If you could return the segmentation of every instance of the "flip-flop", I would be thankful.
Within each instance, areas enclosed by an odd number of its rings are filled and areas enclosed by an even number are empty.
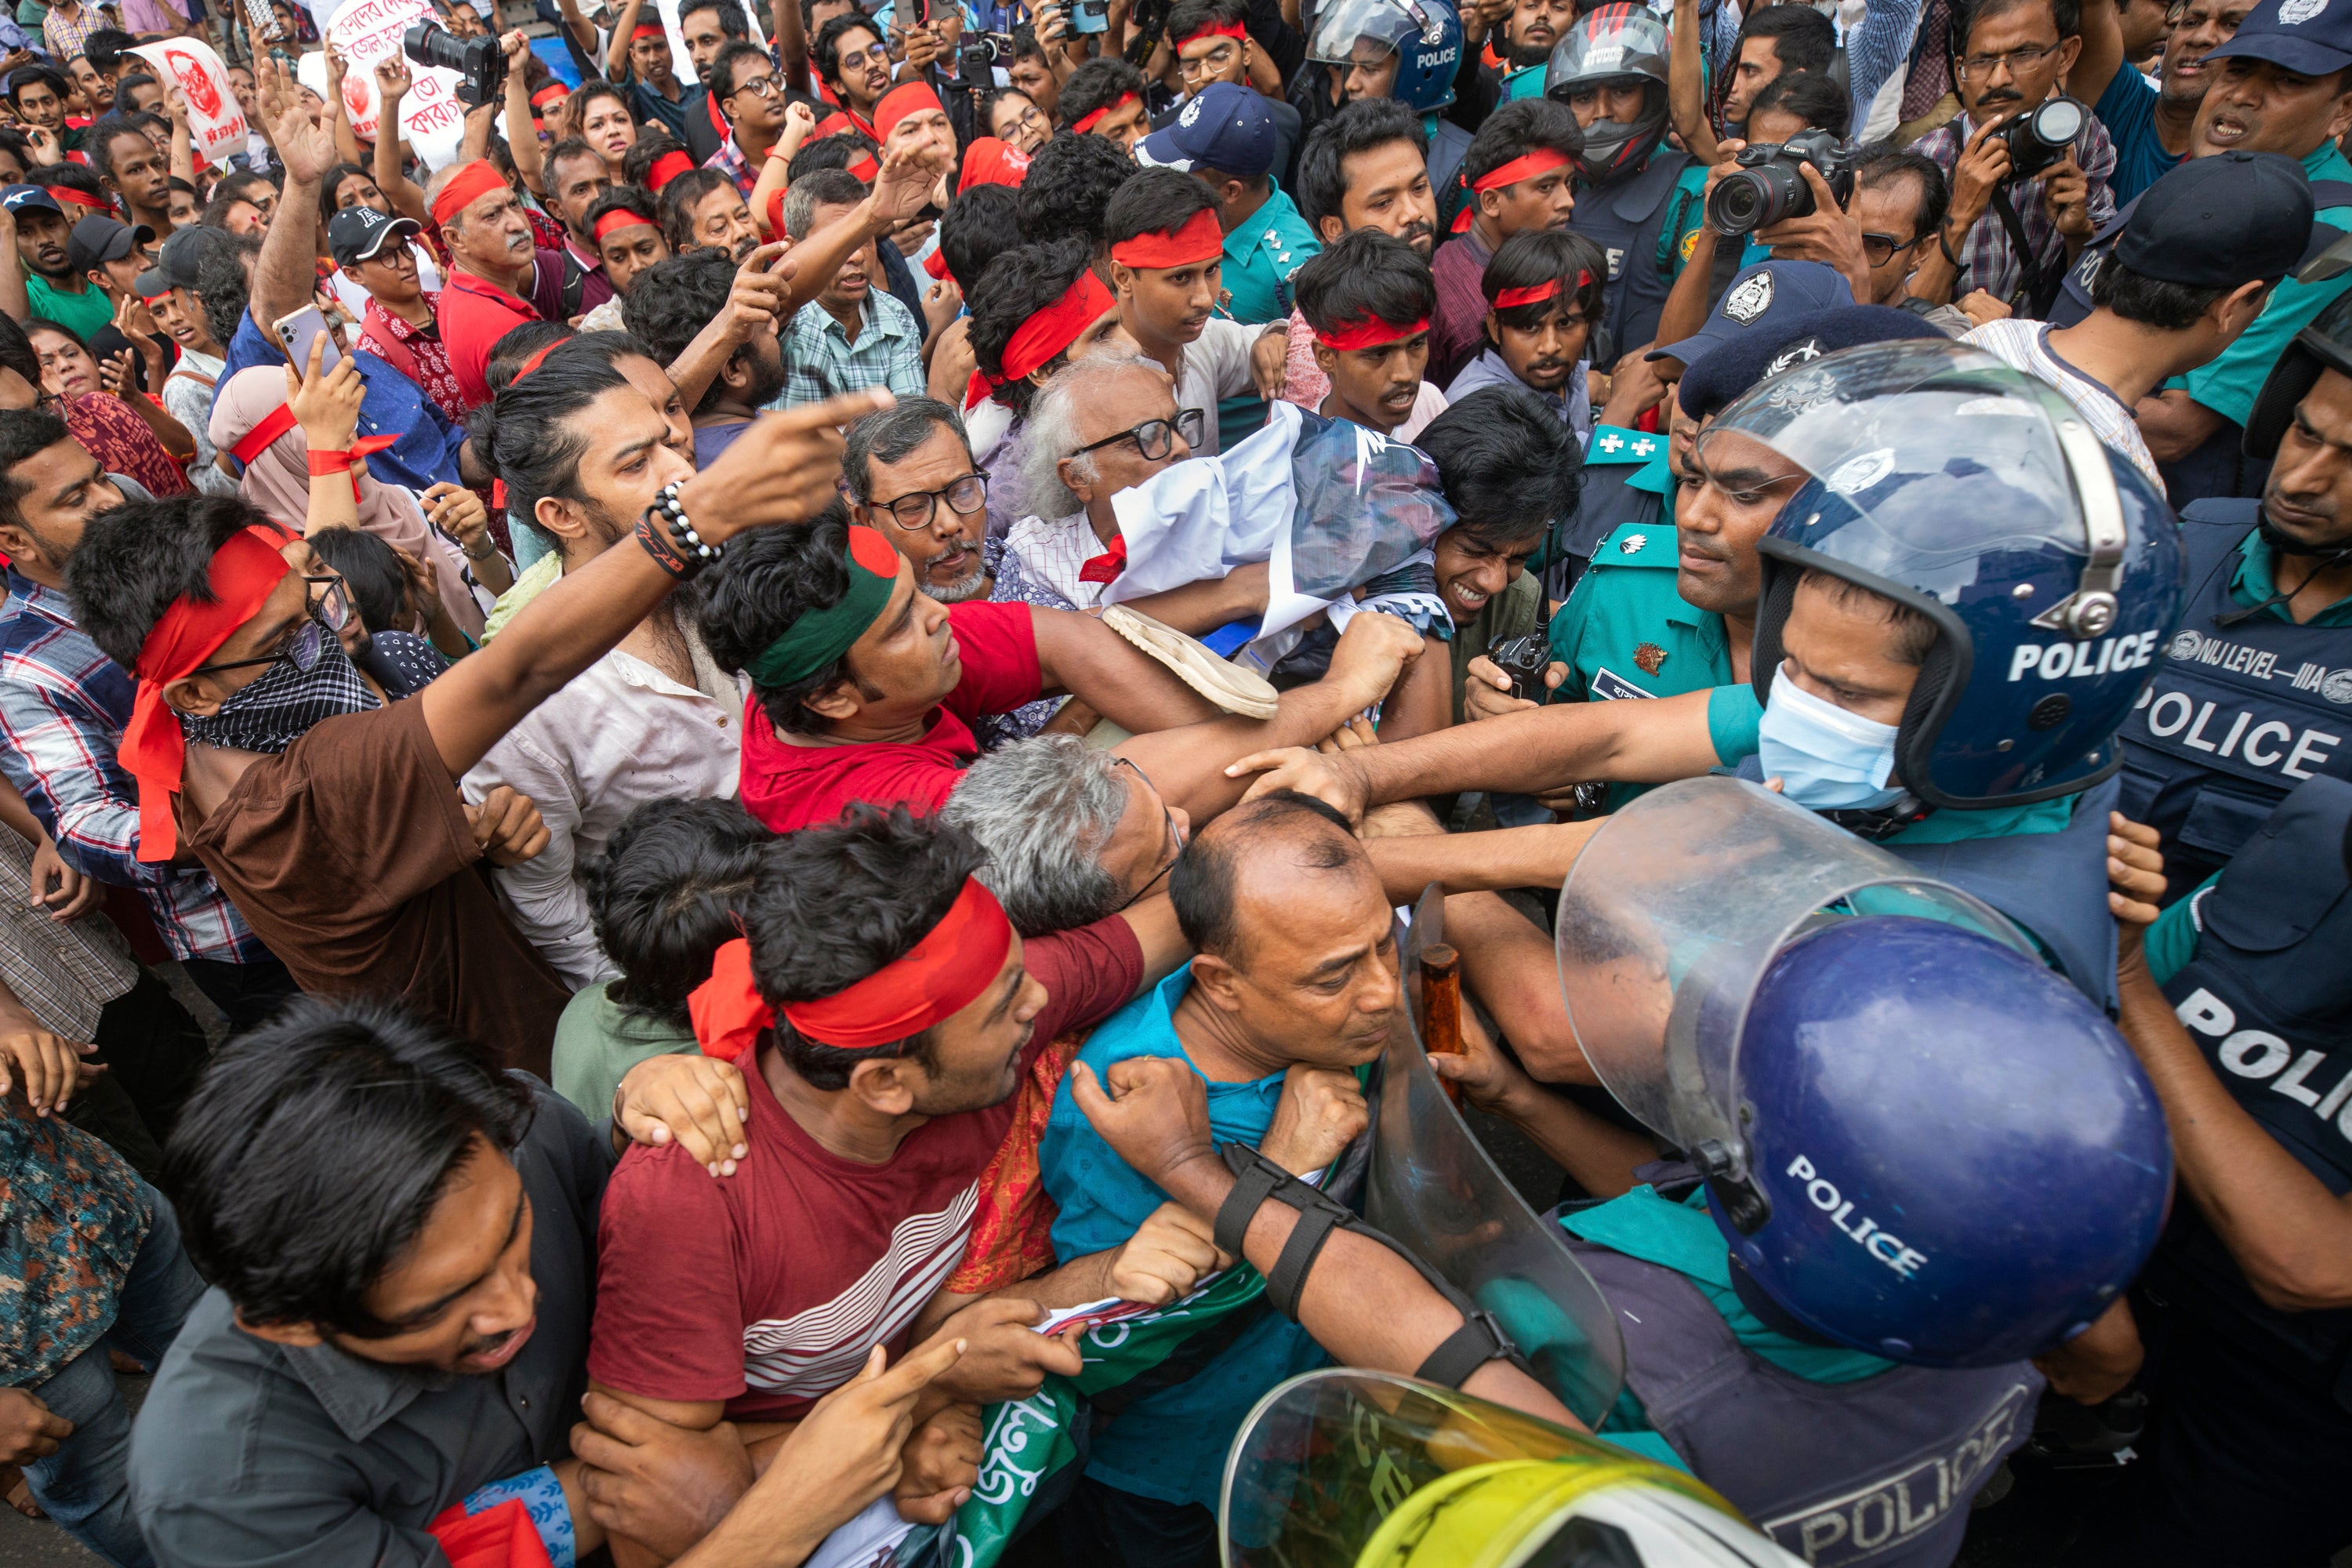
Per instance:
[[[1101,618],[1105,625],[1171,669],[1191,688],[1226,712],[1262,721],[1273,718],[1277,710],[1278,691],[1259,674],[1222,658],[1202,642],[1122,604],[1105,607]]]

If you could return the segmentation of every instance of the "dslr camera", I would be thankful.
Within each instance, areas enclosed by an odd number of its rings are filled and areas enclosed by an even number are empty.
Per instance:
[[[2064,156],[2089,120],[2091,110],[2076,99],[2060,96],[2010,119],[1995,135],[2008,149],[2010,159],[2009,183],[2019,184],[2034,179]]]
[[[1807,132],[1782,143],[1762,143],[1747,147],[1734,156],[1739,167],[1720,181],[1706,201],[1706,221],[1720,234],[1741,237],[1784,220],[1809,216],[1817,209],[1812,191],[1802,176],[1801,165],[1810,163],[1821,174],[1842,209],[1852,201],[1860,156],[1856,143],[1819,130]]]
[[[420,65],[447,68],[460,75],[456,96],[469,109],[497,100],[502,92],[507,68],[505,55],[495,34],[460,41],[439,25],[424,21],[409,26],[403,35],[404,56]]]

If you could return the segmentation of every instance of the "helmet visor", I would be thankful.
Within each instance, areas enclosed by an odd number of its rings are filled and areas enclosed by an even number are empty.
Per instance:
[[[2090,548],[2075,468],[2069,460],[2061,428],[2083,429],[2080,416],[2055,390],[1977,349],[1953,342],[1916,340],[1867,345],[1805,363],[1760,383],[1722,411],[1697,440],[1700,461],[1746,436],[1801,467],[1816,482],[1797,491],[1774,525],[1773,535],[1871,575],[1954,605],[1976,589],[1982,563],[2011,552],[2038,552],[2050,546],[2084,556]],[[1822,506],[1822,489],[1841,504]]]
[[[1401,51],[1406,41],[1422,34],[1425,17],[1414,15],[1422,9],[1418,0],[1410,8],[1397,0],[1340,0],[1320,15],[1308,46],[1307,58],[1318,63],[1346,65],[1354,61],[1370,63]]]

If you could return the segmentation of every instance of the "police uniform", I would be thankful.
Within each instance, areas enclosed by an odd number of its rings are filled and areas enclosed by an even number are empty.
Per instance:
[[[1423,129],[1428,140],[1427,165],[1432,190],[1443,193],[1449,189],[1454,177],[1474,138],[1472,132],[1434,111],[1423,114]]]
[[[2255,611],[2275,590],[2278,559],[2258,532],[2258,500],[2201,500],[2181,514],[2188,591],[2183,616],[2149,684],[2120,732],[2125,744],[2124,813],[2158,829],[2176,894],[2193,886],[2229,860],[2289,791],[2314,776],[2352,777],[2352,599],[2345,598],[2298,626],[2282,603]]]
[[[1258,209],[1223,237],[1223,286],[1231,296],[1226,308],[1233,319],[1253,326],[1287,319],[1294,304],[1289,280],[1297,268],[1321,250],[1319,243],[1286,194],[1270,181],[1270,195]]]
[[[1672,525],[1675,479],[1667,460],[1666,437],[1597,424],[1586,450],[1577,509],[1549,540],[1538,563],[1549,598],[1564,600],[1610,534],[1629,523]],[[1671,565],[1674,554],[1670,535],[1664,554]],[[1630,560],[1634,552],[1619,552]]]
[[[1609,279],[1604,296],[1606,322],[1621,353],[1654,341],[1672,281],[1654,260],[1672,203],[1668,201],[1691,157],[1686,153],[1660,146],[1638,173],[1599,187],[1580,184],[1570,229],[1600,245],[1608,262]]]
[[[2352,1309],[2289,1312],[2263,1303],[2195,1203],[2179,1202],[2134,1299],[2148,1355],[2153,1425],[2116,1532],[2138,1561],[2325,1562],[2352,1533]],[[2344,856],[2352,783],[2316,776],[2288,794],[2218,878],[2168,910],[2146,935],[2147,964],[2220,1082],[2269,1135],[2337,1197],[2352,1191],[2352,922]]]

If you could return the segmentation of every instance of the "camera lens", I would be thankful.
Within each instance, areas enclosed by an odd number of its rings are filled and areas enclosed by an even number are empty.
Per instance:
[[[2084,112],[2083,105],[2074,100],[2061,98],[2045,103],[2038,108],[2032,116],[2033,134],[2040,140],[2051,147],[2063,147],[2072,143],[2083,130]]]
[[[1770,163],[1737,172],[1724,178],[1706,200],[1706,221],[1718,232],[1727,236],[1742,236],[1792,216],[1800,216],[1811,210],[1811,192],[1790,160],[1776,160]]]

